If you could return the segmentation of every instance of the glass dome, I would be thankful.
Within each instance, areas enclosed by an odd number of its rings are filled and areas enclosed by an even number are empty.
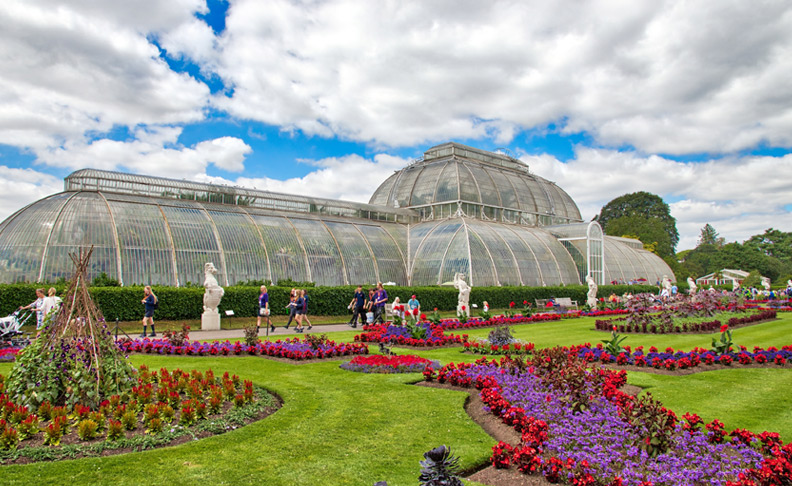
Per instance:
[[[649,284],[661,283],[663,276],[668,276],[673,282],[675,278],[672,270],[661,258],[653,253],[643,249],[641,242],[637,240],[609,236],[605,236],[605,275],[606,283],[626,283],[643,279]]]
[[[428,150],[422,159],[393,174],[376,190],[370,200],[371,205],[415,209],[421,214],[422,220],[441,219],[448,217],[461,216],[483,220],[540,226],[581,222],[579,209],[569,195],[555,184],[530,172],[528,166],[519,160],[500,154],[483,151],[455,143],[447,143]]]

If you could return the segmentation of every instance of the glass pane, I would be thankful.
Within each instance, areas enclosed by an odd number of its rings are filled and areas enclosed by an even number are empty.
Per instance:
[[[143,284],[168,285],[176,285],[173,256],[170,240],[162,213],[156,204],[141,204],[122,201],[108,200],[117,229],[121,254],[123,281],[125,285]]]
[[[321,221],[289,218],[297,229],[306,251],[311,271],[312,280],[318,285],[346,285],[345,274],[338,248],[332,236]]]
[[[230,212],[208,211],[214,223],[220,238],[225,259],[226,271],[229,284],[254,280],[271,280],[268,268],[266,251],[262,243],[262,237],[251,218],[245,213]]]
[[[113,279],[119,280],[115,239],[109,211],[106,202],[96,193],[78,193],[68,201],[55,224],[44,264],[44,281],[54,281],[60,278],[70,278],[74,272],[74,265],[68,254],[88,249],[93,245],[94,249],[88,268],[88,278],[92,279],[103,273]]]
[[[354,224],[348,223],[326,222],[326,226],[333,234],[340,247],[347,273],[347,280],[350,284],[361,283],[372,283],[378,281],[378,277],[375,267],[374,257],[369,249],[367,242]]]
[[[254,221],[258,226],[264,240],[270,262],[272,274],[271,279],[276,285],[280,280],[289,279],[296,281],[309,281],[314,280],[308,275],[307,258],[293,225],[285,217],[269,216],[258,214],[250,214]]]
[[[441,283],[453,282],[456,273],[461,273],[465,274],[467,281],[472,285],[471,278],[468,239],[464,228],[460,227],[451,241],[448,245],[448,250],[442,264],[441,277],[440,279]]]
[[[435,285],[444,282],[441,278],[440,271],[444,261],[443,259],[452,238],[461,227],[460,221],[446,221],[430,227],[430,232],[426,233],[426,224],[411,230],[411,247],[416,248],[412,272],[412,285]],[[421,238],[421,234],[427,235]]]
[[[0,282],[9,283],[26,281],[31,282],[38,280],[45,245],[59,212],[72,193],[65,193],[52,196],[36,202],[6,220],[0,234]]]
[[[475,222],[468,225],[470,231],[475,233],[489,251],[492,257],[497,275],[496,281],[501,285],[521,285],[518,266],[512,251],[502,237],[503,233],[509,231],[501,225],[481,223]],[[474,271],[477,274],[475,265],[477,257],[473,255]]]
[[[356,226],[364,235],[370,246],[375,256],[379,273],[379,281],[386,282],[394,282],[400,285],[407,285],[406,263],[398,246],[392,237],[381,227],[360,224]],[[406,239],[406,231],[402,237]],[[373,281],[365,282],[366,283],[373,283]]]
[[[174,243],[177,273],[180,285],[202,284],[205,278],[204,267],[206,263],[213,262],[218,271],[217,280],[222,284],[225,280],[225,270],[220,259],[220,253],[212,225],[206,212],[201,209],[186,207],[173,207],[162,205],[162,210],[166,217]]]

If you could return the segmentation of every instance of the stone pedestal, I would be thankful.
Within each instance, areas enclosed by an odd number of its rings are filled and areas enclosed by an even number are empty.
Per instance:
[[[204,312],[201,317],[201,329],[204,331],[211,331],[220,330],[221,326],[220,321],[221,321],[219,313],[215,312]]]

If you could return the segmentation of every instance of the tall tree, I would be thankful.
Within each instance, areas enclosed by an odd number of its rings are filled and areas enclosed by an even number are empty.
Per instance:
[[[719,233],[714,229],[715,228],[708,223],[701,229],[701,231],[697,246],[704,245],[712,245],[717,247],[721,247],[725,243],[725,239],[719,236]]]
[[[782,231],[770,228],[761,235],[755,235],[745,241],[744,245],[753,248],[759,249],[766,255],[774,257],[786,262],[792,261],[792,233]]]
[[[676,220],[671,216],[669,207],[659,196],[643,191],[623,195],[607,203],[602,209],[599,215],[595,218],[600,224],[608,235],[619,236],[623,234],[636,234],[642,242],[648,244],[657,242],[657,253],[664,258],[673,255],[679,240],[679,236],[676,226]],[[630,217],[633,224],[641,220],[641,226],[647,229],[651,229],[650,234],[642,235],[640,231],[636,230],[624,232],[624,220],[611,226],[612,221],[626,217]],[[653,234],[658,227],[667,235],[667,239],[658,237]],[[661,240],[668,241],[667,245],[661,244]]]

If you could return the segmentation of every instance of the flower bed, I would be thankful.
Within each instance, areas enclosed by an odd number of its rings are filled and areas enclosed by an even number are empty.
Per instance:
[[[543,474],[548,481],[579,485],[667,486],[685,484],[742,485],[757,484],[787,484],[790,479],[792,447],[783,445],[778,435],[770,433],[754,434],[745,430],[726,431],[717,419],[705,426],[697,415],[685,414],[682,421],[650,396],[635,398],[617,390],[626,382],[626,373],[586,369],[585,363],[560,349],[543,351],[543,355],[526,364],[504,357],[499,363],[481,358],[474,364],[451,364],[441,368],[436,379],[457,386],[478,388],[487,410],[522,434],[519,444],[500,443],[493,448],[492,463],[497,468],[515,467],[524,474]],[[770,481],[753,483],[747,480],[762,477]],[[424,373],[430,381],[435,373]]]
[[[328,340],[320,344],[307,342],[298,338],[279,340],[274,342],[266,341],[260,341],[253,347],[241,342],[188,342],[181,346],[175,346],[165,339],[145,339],[123,340],[118,341],[119,346],[125,353],[141,353],[188,356],[211,356],[256,355],[299,360],[321,359],[342,356],[368,354],[368,348],[365,344],[357,343],[338,343]]]
[[[346,370],[365,373],[382,373],[386,374],[397,373],[406,373],[423,372],[427,366],[440,367],[439,362],[412,355],[396,355],[392,356],[372,355],[367,356],[356,356],[351,361],[343,363],[340,367]]]
[[[22,350],[18,348],[4,348],[0,350],[0,361],[14,361],[17,354]]]
[[[360,342],[391,343],[404,346],[423,347],[437,347],[446,345],[461,344],[468,341],[468,335],[446,335],[442,326],[426,322],[421,322],[414,326],[399,326],[384,324],[369,325],[364,327],[365,332],[355,336],[353,341]],[[420,335],[424,337],[416,337]]]
[[[211,370],[186,372],[179,370],[149,371],[145,365],[140,366],[136,384],[128,394],[111,396],[95,409],[79,404],[72,407],[54,405],[47,401],[32,409],[14,403],[0,385],[0,462],[9,463],[24,458],[24,461],[102,455],[165,445],[180,437],[201,433],[218,434],[245,424],[274,410],[277,405],[276,399],[264,390],[227,373],[218,379]]]
[[[470,353],[492,355],[531,354],[536,346],[532,343],[528,343],[514,342],[509,344],[499,345],[491,344],[487,342],[475,341],[471,342],[463,343],[463,350]]]
[[[735,363],[740,365],[763,364],[783,366],[792,359],[792,345],[785,346],[780,349],[772,347],[766,349],[755,347],[750,351],[743,346],[720,355],[711,350],[700,348],[696,348],[687,352],[668,348],[663,351],[651,346],[646,354],[642,345],[633,350],[628,346],[623,347],[625,351],[615,356],[609,353],[600,344],[592,348],[589,343],[567,349],[570,353],[590,363],[597,362],[605,364],[630,365],[640,367],[647,367],[670,370],[694,368],[701,365],[709,365],[718,364],[730,366]]]
[[[723,324],[720,320],[715,319],[692,323],[684,322],[686,323],[676,324],[671,321],[667,322],[632,324],[627,322],[623,319],[613,319],[609,320],[595,320],[595,327],[597,330],[611,332],[615,326],[619,333],[647,333],[651,334],[682,333],[708,333],[717,331]],[[773,319],[777,318],[776,309],[766,309],[744,317],[731,317],[727,322],[729,327],[731,328]]]

